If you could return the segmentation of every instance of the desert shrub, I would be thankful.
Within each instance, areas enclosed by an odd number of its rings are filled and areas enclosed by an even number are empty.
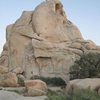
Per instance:
[[[49,90],[47,94],[48,98],[47,100],[67,100],[66,97],[66,95],[62,93],[63,94],[58,94],[57,92],[51,91]]]
[[[24,80],[20,77],[18,77],[18,82],[19,86],[24,86],[25,84],[24,85]]]
[[[85,54],[81,56],[80,60],[75,61],[75,63],[72,67],[71,65],[70,72],[70,79],[75,79],[79,78],[80,79],[87,78],[100,77],[100,53],[87,53],[89,54]]]
[[[65,93],[59,94],[55,92],[49,91],[47,95],[48,96],[48,100],[100,100],[100,95],[97,94],[97,93],[86,90],[77,90],[77,91],[70,93]]]
[[[52,77],[54,78],[47,77],[35,76],[30,79],[39,79],[45,82],[46,82],[47,85],[56,86],[66,86],[66,83],[62,78],[58,77]]]
[[[67,94],[66,99],[67,100],[100,100],[100,95],[99,95],[95,92],[90,91],[86,90],[79,90],[75,91],[72,93]]]

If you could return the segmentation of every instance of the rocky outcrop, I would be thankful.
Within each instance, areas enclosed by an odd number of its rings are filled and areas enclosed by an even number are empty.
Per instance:
[[[0,74],[0,86],[7,87],[16,87],[17,85],[17,78],[16,74],[10,72],[5,74]]]
[[[3,74],[8,73],[8,68],[0,65],[0,74]]]
[[[47,93],[47,88],[48,90],[46,83],[40,80],[28,80],[26,81],[25,82],[25,86],[27,90],[27,95],[30,96],[40,96],[48,94]]]
[[[25,97],[13,92],[5,91],[1,90],[3,91],[0,91],[0,100],[44,100],[48,98],[45,96],[31,97]]]
[[[1,90],[0,93],[0,99],[3,100],[15,100],[20,98],[23,97],[13,92],[10,92]]]
[[[100,87],[100,79],[99,78],[95,78],[91,79],[89,78],[85,78],[87,79],[77,79],[70,81],[69,82],[66,88],[67,92],[71,92],[79,90],[89,90],[94,91],[98,93],[99,93]]]
[[[36,7],[34,11],[24,11],[19,19],[13,24],[8,26],[6,32],[6,42],[4,46],[3,51],[0,58],[0,65],[1,65],[8,68],[9,70],[10,71],[19,74],[19,73],[23,75],[27,78],[30,79],[30,78],[35,76],[52,77],[59,77],[63,78],[66,82],[69,80],[69,69],[76,59],[79,59],[80,57],[83,53],[92,52],[100,52],[100,47],[95,45],[92,41],[85,41],[83,38],[81,33],[77,27],[70,21],[68,19],[63,9],[63,6],[59,0],[48,0],[43,2],[38,6]]]

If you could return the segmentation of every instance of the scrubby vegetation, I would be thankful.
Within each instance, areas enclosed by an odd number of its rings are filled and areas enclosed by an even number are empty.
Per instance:
[[[100,95],[96,94],[98,93],[88,91],[86,90],[80,90],[76,91],[72,93],[64,94],[66,93],[60,94],[50,91],[48,93],[48,100],[100,100]]]
[[[75,61],[75,63],[70,69],[70,79],[75,79],[79,78],[77,79],[90,78],[96,78],[100,77],[100,53],[87,53],[89,54],[85,54],[81,56],[80,60]]]
[[[24,80],[22,78],[18,77],[18,82],[19,86],[24,86]]]
[[[60,94],[56,92],[52,91],[49,90],[47,95],[48,97],[48,99],[46,100],[66,100],[66,96],[63,92],[62,95],[60,92]]]
[[[66,86],[66,83],[65,82],[62,78],[58,77],[49,78],[51,77],[44,77],[36,76],[31,78],[32,79],[39,79],[45,82],[46,82],[47,85],[54,86],[62,86],[62,87]]]

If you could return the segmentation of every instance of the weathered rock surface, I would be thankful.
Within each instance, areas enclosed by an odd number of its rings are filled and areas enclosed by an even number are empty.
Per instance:
[[[77,79],[70,81],[69,82],[66,88],[68,92],[75,91],[79,89],[80,91],[80,89],[83,90],[81,89],[85,90],[83,89],[88,90],[94,91],[98,93],[100,89],[100,79],[99,78],[89,79],[91,78],[87,78],[85,79]]]
[[[15,92],[21,95],[22,95],[26,92],[26,88],[24,87],[1,87],[1,90],[4,91]]]
[[[16,93],[12,92],[5,91],[1,90],[0,93],[0,100],[44,100],[48,97],[45,96],[33,97],[24,97]]]
[[[25,86],[27,90],[27,95],[30,96],[39,96],[46,95],[48,87],[47,89],[47,87],[46,83],[40,80],[28,80],[26,81],[25,82]]]
[[[8,64],[9,66],[8,57],[9,57],[8,54],[8,44],[7,41],[3,48],[3,50],[0,57],[0,65],[2,66],[9,67]]]
[[[8,73],[8,68],[4,66],[1,66],[0,64],[0,74],[3,74]]]
[[[35,89],[31,87],[29,88],[28,89],[27,96],[34,96],[32,97],[37,96],[42,96],[47,94],[47,93],[39,89]]]
[[[4,74],[0,74],[0,86],[7,87],[16,87],[17,85],[17,77],[15,73],[12,73],[11,72]]]
[[[0,100],[15,100],[17,99],[21,100],[19,98],[23,97],[13,92],[10,92],[1,90],[0,93]]]
[[[23,73],[23,69],[21,67],[17,67],[12,70],[11,71],[16,74],[22,74]]]
[[[48,98],[45,96],[40,96],[36,97],[25,97],[18,99],[15,100],[46,100]]]
[[[77,27],[70,21],[68,19],[63,9],[63,6],[59,0],[49,0],[40,4],[40,5],[36,7],[34,11],[24,11],[21,16],[15,23],[8,26],[6,32],[6,42],[4,46],[3,51],[0,57],[0,65],[6,67],[8,67],[9,71],[14,72],[17,74],[23,74],[26,78],[30,79],[30,78],[35,76],[54,77],[60,77],[67,81],[69,80],[69,69],[76,59],[79,59],[81,54],[88,52],[100,52],[100,47],[95,45],[92,41],[85,41],[83,38],[81,33]]]

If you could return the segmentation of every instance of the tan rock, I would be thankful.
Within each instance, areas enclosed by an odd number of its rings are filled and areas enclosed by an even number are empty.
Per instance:
[[[0,65],[0,74],[4,74],[8,72],[8,68]]]
[[[7,87],[16,87],[17,85],[17,79],[16,74],[10,72],[5,74],[0,74],[0,86]]]
[[[5,44],[3,48],[3,50],[0,57],[0,65],[7,67],[8,67],[9,63],[8,60],[9,62],[8,57],[9,57],[8,52],[8,42],[6,43]]]
[[[11,35],[8,37],[9,56],[10,57],[9,61],[9,65],[10,69],[14,69],[14,68],[18,67],[22,68],[23,66],[23,60],[24,50],[27,45],[31,42],[31,39],[30,34],[33,34],[34,33],[30,23],[32,12],[23,12],[23,13],[20,19],[18,19],[15,23],[12,28],[9,29],[9,27],[7,27],[7,33]]]
[[[32,87],[29,87],[28,90],[27,95],[30,96],[42,96],[47,94],[47,93],[39,89],[36,89]]]
[[[89,42],[85,44],[86,48],[89,50],[97,49],[96,48],[96,47],[95,43],[89,40],[86,42]]]
[[[72,48],[77,49],[81,49],[82,48],[82,44],[78,42],[73,42],[75,43],[71,43],[69,47]]]
[[[69,68],[74,64],[75,60],[80,58],[81,55],[85,52],[85,53],[92,52],[99,52],[100,54],[100,47],[95,45],[92,41],[85,41],[82,36],[81,32],[79,30],[76,25],[75,25],[70,21],[68,19],[66,15],[65,14],[62,3],[58,0],[46,0],[48,1],[42,3],[38,6],[36,7],[34,11],[24,11],[19,19],[13,24],[7,26],[6,33],[6,42],[4,46],[3,51],[0,57],[0,65],[7,67],[11,71],[17,74],[18,74],[23,72],[25,77],[25,78],[29,79],[33,76],[38,75],[36,76],[49,77],[60,77],[66,81],[66,82],[69,81]]]
[[[46,83],[40,80],[28,80],[26,81],[25,82],[25,86],[28,90],[30,88],[37,89],[47,92],[47,88],[48,90]]]
[[[23,69],[20,67],[18,67],[14,69],[13,68],[12,72],[18,74],[22,74],[23,73]]]
[[[27,90],[27,95],[30,96],[39,96],[46,95],[47,91],[47,87],[46,83],[40,80],[29,80],[25,81],[25,86]]]
[[[82,89],[94,91],[98,92],[98,91],[100,88],[100,79],[99,78],[89,79],[91,78],[88,78],[84,79],[79,79],[73,80],[69,82],[66,88],[68,92],[70,91],[74,91],[78,89]]]
[[[60,2],[56,2],[52,0],[48,1],[50,2],[45,2],[41,4],[37,7],[36,8],[34,12],[34,14],[32,18],[33,25],[36,33],[38,33],[39,36],[45,39],[46,39],[51,42],[61,42],[70,41],[72,39],[78,39],[76,38],[80,39],[78,38],[82,39],[81,33],[80,32],[76,26],[71,23],[71,22],[67,20],[65,15],[64,14],[63,7],[61,3]]]

